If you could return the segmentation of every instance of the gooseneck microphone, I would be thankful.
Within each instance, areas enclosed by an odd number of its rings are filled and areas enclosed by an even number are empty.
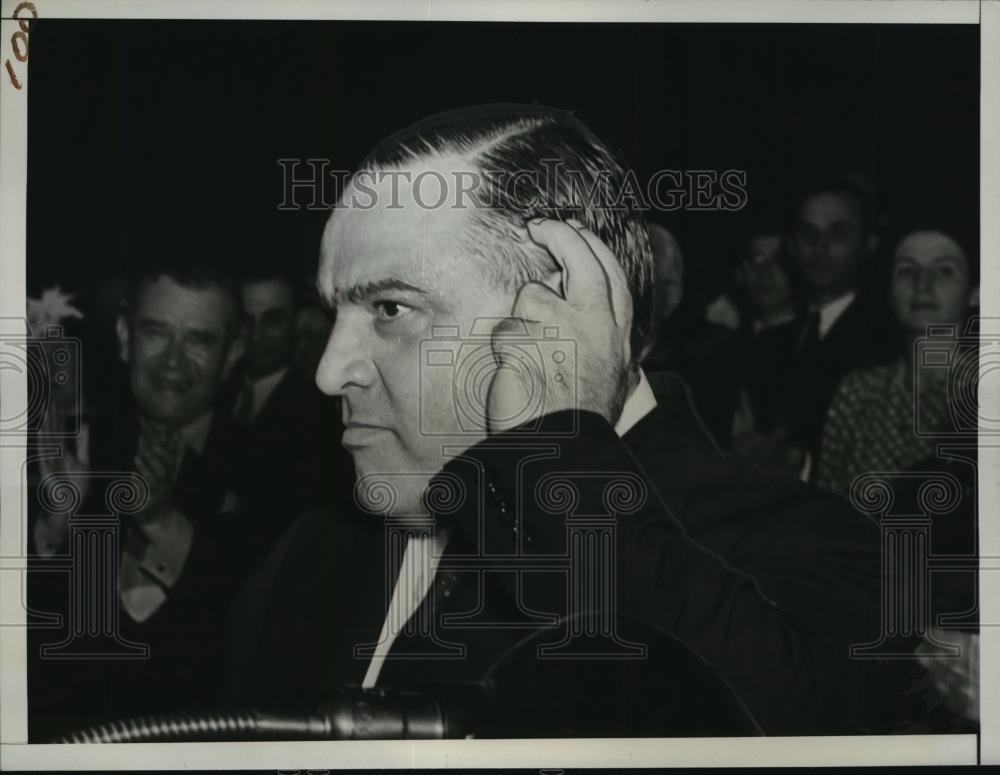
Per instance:
[[[561,655],[547,656],[539,650],[555,637],[550,630],[534,631],[510,647],[478,681],[426,684],[405,689],[340,687],[321,706],[289,712],[256,710],[190,712],[134,718],[89,727],[57,738],[56,743],[117,743],[183,741],[352,740],[575,737],[754,736],[764,732],[722,676],[684,643],[648,624],[621,617],[617,644],[644,644],[642,658],[608,658],[608,638],[593,638],[592,653],[584,652],[585,638],[573,644],[577,650],[569,659]]]
[[[73,732],[53,741],[57,743],[120,743],[186,741],[199,742],[253,740],[375,740],[398,739],[445,739],[465,736],[489,703],[491,693],[486,683],[439,684],[425,692],[400,691],[378,688],[367,690],[352,686],[338,689],[329,703],[309,712],[269,712],[254,710],[187,712],[134,718],[97,725]]]

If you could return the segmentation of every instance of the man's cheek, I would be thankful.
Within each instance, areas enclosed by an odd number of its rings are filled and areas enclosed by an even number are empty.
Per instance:
[[[154,340],[150,340],[140,337],[136,337],[133,341],[133,345],[131,349],[130,357],[134,362],[142,364],[147,364],[158,357],[164,348],[160,343]]]
[[[226,353],[223,348],[207,350],[195,350],[186,352],[184,360],[184,367],[191,376],[195,377],[207,374],[221,373],[225,360]]]

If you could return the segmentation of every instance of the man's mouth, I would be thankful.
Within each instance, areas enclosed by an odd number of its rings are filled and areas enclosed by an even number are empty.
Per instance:
[[[152,377],[151,382],[154,389],[161,392],[180,393],[187,392],[191,386],[191,381],[184,379],[178,379],[166,377]]]
[[[384,426],[363,422],[352,421],[345,423],[346,428],[342,438],[342,445],[348,449],[358,449],[369,445],[382,434],[389,432],[389,429]]]

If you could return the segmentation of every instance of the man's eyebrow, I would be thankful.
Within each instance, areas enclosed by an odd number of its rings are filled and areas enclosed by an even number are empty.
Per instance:
[[[393,291],[398,292],[414,293],[425,296],[429,295],[427,291],[404,281],[394,278],[377,280],[361,283],[346,289],[334,288],[332,292],[326,291],[321,295],[324,305],[330,307],[336,307],[337,303],[342,300],[355,304],[361,304],[377,294]]]

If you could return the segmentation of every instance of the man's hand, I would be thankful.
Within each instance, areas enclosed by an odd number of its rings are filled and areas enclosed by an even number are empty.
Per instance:
[[[75,447],[86,442],[83,436],[75,440],[66,440],[60,444],[60,455],[53,457],[43,458],[40,463],[40,468],[43,476],[54,474],[71,478],[78,477],[80,486],[86,486],[86,480],[80,476],[88,471],[88,467],[84,461],[84,451]],[[45,434],[55,437],[64,434],[69,420],[75,414],[55,403],[51,403],[47,408],[43,421],[43,429]],[[86,497],[86,491],[81,494]]]
[[[577,221],[538,219],[527,226],[532,240],[547,250],[560,268],[563,294],[538,281],[528,282],[519,290],[509,318],[495,326],[491,345],[499,366],[490,386],[487,408],[491,432],[509,429],[547,414],[572,407],[599,413],[613,425],[618,418],[628,385],[628,371],[631,359],[630,338],[633,314],[632,301],[625,273],[614,254],[590,231]]]
[[[135,459],[135,471],[146,481],[150,492],[148,504],[137,517],[140,523],[158,517],[167,505],[179,471],[184,447],[177,432],[155,427],[143,422],[140,426],[138,450]]]
[[[89,466],[85,461],[86,434],[81,433],[74,444],[67,440],[60,444],[59,455],[39,459],[39,469],[43,487],[51,487],[69,483],[76,491],[80,502],[84,501],[89,494],[90,481],[86,475],[89,471]],[[50,555],[65,547],[69,533],[69,512],[51,513],[41,508],[36,520],[34,532],[36,546],[41,554]],[[47,409],[43,422],[44,432],[48,435],[57,436],[64,433],[71,413],[56,403],[51,403]]]
[[[733,435],[732,450],[738,454],[753,458],[759,461],[800,475],[804,468],[806,457],[806,453],[789,440],[787,429],[781,426],[773,431],[765,434],[750,429]]]

